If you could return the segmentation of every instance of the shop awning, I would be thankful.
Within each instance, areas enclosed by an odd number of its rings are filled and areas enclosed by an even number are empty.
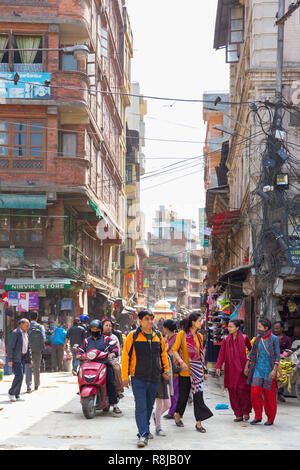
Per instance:
[[[220,235],[227,234],[231,229],[238,221],[240,218],[240,210],[235,210],[237,211],[229,211],[225,212],[215,215],[209,220],[209,224],[208,225],[213,228],[212,233],[212,235]]]
[[[34,292],[43,289],[47,290],[60,289],[69,289],[71,286],[71,281],[76,282],[75,280],[67,278],[40,278],[36,279],[26,278],[19,279],[11,278],[6,278],[4,289],[6,291],[30,291]]]
[[[13,194],[0,194],[0,208],[15,209],[47,209],[47,197],[43,195],[35,195]]]

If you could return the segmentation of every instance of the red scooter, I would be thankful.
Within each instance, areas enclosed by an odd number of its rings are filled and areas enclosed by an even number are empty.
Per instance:
[[[106,398],[107,397],[106,388],[106,377],[107,365],[99,361],[107,359],[108,354],[107,347],[105,351],[101,351],[93,349],[81,355],[80,357],[84,362],[80,367],[78,375],[78,380],[80,396],[80,400],[84,416],[88,419],[93,419],[97,410],[105,410],[108,406]],[[109,347],[114,345],[117,341],[111,341]]]

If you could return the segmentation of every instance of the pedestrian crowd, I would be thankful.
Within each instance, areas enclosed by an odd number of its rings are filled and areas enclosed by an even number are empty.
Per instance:
[[[150,430],[151,418],[155,422],[155,436],[166,436],[162,421],[171,420],[178,427],[184,428],[184,415],[188,401],[193,403],[196,431],[202,433],[206,432],[203,422],[212,417],[213,413],[207,406],[204,399],[205,383],[208,378],[205,356],[205,343],[202,329],[204,320],[200,314],[192,313],[178,324],[172,320],[165,320],[160,331],[155,324],[155,318],[152,312],[145,310],[138,313],[139,326],[125,335],[120,330],[110,319],[94,320],[87,326],[86,318],[75,319],[73,326],[67,329],[60,323],[51,337],[52,349],[51,367],[53,372],[63,370],[64,351],[68,348],[72,353],[72,373],[77,376],[83,355],[90,350],[108,351],[106,382],[108,400],[106,411],[112,407],[114,416],[123,416],[118,404],[124,396],[124,389],[131,386],[135,404],[135,418],[137,427],[138,447],[145,447],[153,436]],[[298,342],[296,335],[293,343],[283,332],[283,324],[277,321],[273,326],[268,319],[260,318],[257,325],[257,336],[251,341],[242,331],[240,320],[230,320],[228,326],[228,335],[222,342],[216,366],[216,375],[221,377],[221,371],[224,366],[224,387],[228,390],[231,407],[235,416],[234,422],[249,421],[253,409],[255,415],[249,424],[254,425],[262,422],[264,409],[267,419],[264,424],[268,426],[273,425],[277,410],[277,399],[284,401],[283,395],[277,390],[276,381],[280,366],[280,355],[285,349],[289,349]],[[28,392],[38,389],[40,385],[40,368],[46,338],[43,326],[38,323],[38,312],[32,311],[30,321],[24,318],[19,321],[19,326],[12,332],[8,346],[8,363],[12,368],[14,378],[8,393],[10,401],[21,401],[20,393],[24,375]]]

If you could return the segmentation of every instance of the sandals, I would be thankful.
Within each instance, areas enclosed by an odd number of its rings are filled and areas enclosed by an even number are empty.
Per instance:
[[[181,417],[178,422],[177,420],[176,422],[176,415],[180,417],[180,416],[178,413],[175,413],[174,416],[175,423],[177,427],[184,427],[184,425],[181,419]]]
[[[197,431],[202,433],[206,433],[206,430],[203,426],[199,427],[196,425],[195,427]]]
[[[183,420],[178,420],[180,421],[175,421],[176,426],[179,427],[184,427],[184,425],[182,421]]]

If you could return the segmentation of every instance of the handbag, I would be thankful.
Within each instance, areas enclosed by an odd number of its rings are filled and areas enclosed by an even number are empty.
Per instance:
[[[182,360],[183,360],[183,346],[186,335],[186,333],[184,333],[182,339],[180,349],[179,348],[178,353]],[[181,364],[174,358],[174,366],[177,368],[178,372],[173,372],[176,373],[180,373],[182,370]]]
[[[277,370],[276,377],[277,380],[281,378],[282,378],[283,374],[283,372],[280,362],[279,362],[277,366]],[[269,357],[270,357],[270,355],[265,345],[263,338],[261,338],[263,346]]]

